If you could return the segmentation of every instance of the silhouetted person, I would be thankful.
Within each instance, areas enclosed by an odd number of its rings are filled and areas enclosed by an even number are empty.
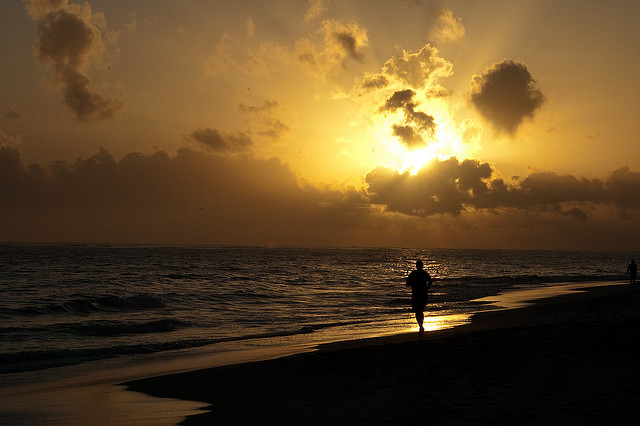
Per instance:
[[[633,285],[636,283],[637,269],[637,265],[634,260],[635,259],[631,259],[631,261],[629,265],[628,264],[627,273],[629,274],[630,278],[630,284]]]
[[[423,268],[423,262],[419,259],[416,263],[416,269],[410,273],[407,279],[406,285],[412,289],[412,309],[415,314],[416,320],[419,326],[420,335],[422,335],[424,331],[423,323],[424,319],[424,310],[426,306],[428,295],[428,291],[433,283],[430,276]]]

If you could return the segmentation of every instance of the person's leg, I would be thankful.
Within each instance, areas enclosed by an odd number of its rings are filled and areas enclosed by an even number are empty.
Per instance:
[[[418,322],[420,334],[421,333],[424,331],[423,324],[424,318],[424,314],[422,311],[418,311],[415,313],[417,324]]]

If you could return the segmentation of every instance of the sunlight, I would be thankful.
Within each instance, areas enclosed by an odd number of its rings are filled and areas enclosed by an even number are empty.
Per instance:
[[[415,132],[423,142],[409,146],[401,140],[399,136],[393,134],[393,125],[401,121],[400,117],[396,114],[391,114],[378,118],[375,123],[374,137],[384,148],[384,152],[389,153],[384,159],[385,166],[394,168],[401,172],[408,172],[412,175],[417,174],[426,164],[435,159],[442,161],[454,156],[460,160],[471,158],[476,150],[476,143],[475,138],[465,141],[464,137],[468,122],[458,126],[449,111],[449,107],[444,100],[437,99],[424,101],[425,109],[434,118],[435,128],[432,134],[425,131]]]
[[[471,314],[450,314],[452,315],[432,316],[425,316],[424,323],[423,323],[425,331],[434,331],[452,328],[458,326],[470,323]],[[411,329],[413,330],[417,330],[417,327]]]

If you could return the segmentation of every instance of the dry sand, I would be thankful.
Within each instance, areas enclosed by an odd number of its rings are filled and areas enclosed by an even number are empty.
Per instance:
[[[628,284],[593,288],[587,292],[546,299],[530,307],[478,314],[469,325],[450,330],[426,333],[422,341],[414,334],[325,345],[318,352],[271,360],[136,380],[126,384],[130,389],[156,396],[208,402],[210,411],[185,419],[184,424],[553,424],[637,424],[640,418],[640,373],[636,343],[640,328],[640,289],[632,289]]]

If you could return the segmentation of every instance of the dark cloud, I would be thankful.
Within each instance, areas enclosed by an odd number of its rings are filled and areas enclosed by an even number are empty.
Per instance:
[[[13,119],[17,119],[22,117],[22,113],[21,112],[14,109],[11,109],[5,113],[5,118]]]
[[[490,164],[471,160],[459,161],[453,157],[445,161],[434,160],[414,175],[407,172],[402,173],[381,166],[368,174],[366,180],[372,201],[385,206],[387,210],[417,216],[429,216],[442,213],[458,215],[464,210],[485,209],[519,209],[532,212],[552,212],[585,221],[587,216],[582,206],[606,206],[629,209],[640,209],[640,173],[630,172],[626,167],[613,172],[606,182],[595,179],[580,178],[570,175],[561,175],[551,172],[539,172],[508,183],[494,175],[494,171]]]
[[[160,151],[152,154],[130,153],[118,161],[105,149],[86,159],[79,158],[71,162],[57,161],[48,165],[26,164],[15,147],[0,146],[0,241],[122,242],[281,245],[456,247],[488,247],[594,249],[620,249],[621,245],[632,247],[640,236],[632,221],[640,206],[640,174],[625,168],[614,171],[605,182],[539,172],[522,179],[505,181],[496,177],[491,165],[473,160],[435,161],[414,175],[380,167],[367,174],[368,193],[352,189],[340,190],[301,185],[288,167],[275,159],[264,160],[243,156],[220,156],[184,148],[173,155]]]
[[[353,245],[352,238],[362,235],[364,242],[381,219],[373,217],[376,209],[368,207],[362,193],[354,190],[339,191],[302,186],[288,167],[275,159],[264,160],[237,156],[228,157],[208,154],[183,148],[173,157],[162,151],[151,154],[131,153],[118,161],[105,149],[86,159],[80,158],[73,162],[58,161],[44,167],[24,164],[17,150],[9,147],[0,148],[0,241],[177,242],[216,244],[256,244],[309,245],[310,240],[322,245]]]
[[[358,61],[362,61],[364,59],[364,55],[361,51],[360,43],[357,37],[351,32],[342,31],[332,34],[338,45],[342,47],[347,56]]]
[[[393,135],[399,138],[407,147],[411,148],[419,146],[424,145],[424,141],[420,135],[416,133],[413,127],[409,126],[397,125],[392,125]]]
[[[597,203],[607,201],[612,195],[607,192],[603,183],[597,179],[591,180],[584,178],[580,178],[570,175],[561,175],[551,172],[540,172],[532,174],[519,183],[520,191],[524,193],[523,199],[526,204],[522,206],[541,204],[554,204],[564,202],[584,202]]]
[[[246,152],[252,147],[253,143],[249,135],[244,133],[230,134],[224,133],[216,129],[208,128],[199,128],[192,132],[188,139],[194,141],[212,151],[219,153],[231,153]]]
[[[436,125],[433,117],[425,113],[415,109],[417,105],[414,101],[415,91],[409,89],[401,91],[398,91],[388,98],[380,110],[383,112],[391,112],[402,109],[403,115],[402,123],[396,123],[392,125],[393,134],[399,138],[404,144],[410,148],[425,144],[426,142],[423,136],[428,137],[433,136]]]
[[[364,57],[363,49],[367,45],[368,41],[366,31],[361,28],[354,22],[348,24],[340,21],[332,20],[326,20],[322,22],[320,31],[323,35],[325,44],[324,52],[330,55],[339,57],[344,66],[344,59],[350,58],[357,61],[362,61]]]
[[[64,103],[77,121],[86,122],[101,119],[110,119],[125,105],[121,99],[108,99],[91,87],[91,81],[86,71],[91,61],[99,57],[104,48],[100,31],[91,21],[91,11],[88,5],[81,7],[72,7],[64,2],[32,1],[28,6],[31,14],[37,22],[38,39],[34,47],[36,57],[53,68],[56,82],[62,87]]]
[[[588,217],[587,216],[587,215],[582,209],[578,208],[573,208],[564,212],[563,211],[563,215],[572,217],[578,220],[582,221],[586,221]]]
[[[414,106],[412,102],[413,97],[415,96],[415,91],[408,89],[401,91],[396,91],[391,97],[387,99],[382,109],[385,110],[395,110],[401,108],[406,108],[408,105],[412,110]]]
[[[376,90],[382,89],[388,86],[389,82],[385,76],[381,74],[375,74],[371,75],[366,75],[361,82],[359,86],[360,89],[365,91]]]
[[[611,197],[616,204],[617,205],[624,208],[640,208],[640,173],[630,171],[628,167],[623,167],[611,173],[606,182],[606,188]]]
[[[244,112],[255,113],[269,111],[277,107],[278,107],[279,103],[274,100],[265,100],[263,104],[258,106],[242,104],[238,105],[239,109]]]
[[[525,65],[509,60],[504,60],[486,69],[482,75],[475,75],[472,80],[471,102],[475,107],[486,119],[490,121],[497,130],[513,134],[526,117],[531,118],[544,101],[544,94],[537,88],[537,83],[533,78]]]
[[[70,109],[78,121],[84,122],[88,122],[100,119],[112,119],[118,111],[122,109],[124,103],[120,100],[112,99],[107,99],[100,94],[90,89],[90,80],[86,75],[72,71],[67,71],[63,77],[64,85],[63,90],[64,98],[64,102]]]
[[[481,197],[488,192],[486,180],[491,176],[492,168],[486,163],[482,164],[473,160],[466,160],[461,163],[455,157],[445,161],[434,161],[413,175],[408,172],[401,173],[381,166],[366,175],[366,180],[373,202],[385,205],[388,210],[418,216],[429,216],[441,213],[459,214],[466,205],[472,204],[474,199]]]

